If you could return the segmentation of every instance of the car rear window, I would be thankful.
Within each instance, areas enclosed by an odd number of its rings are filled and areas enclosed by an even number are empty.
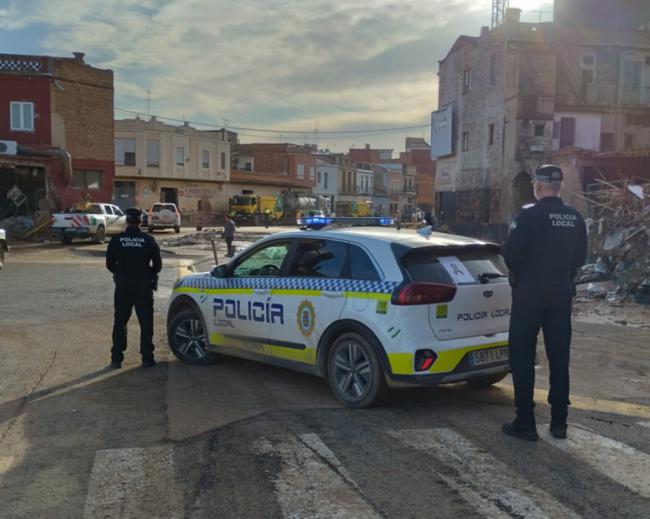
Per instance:
[[[167,210],[174,212],[176,211],[176,207],[172,204],[155,204],[154,206],[153,204],[152,212]]]
[[[503,282],[508,270],[502,257],[494,247],[474,247],[470,248],[447,249],[427,248],[413,249],[401,258],[401,263],[413,281],[452,284],[474,284],[484,282]]]

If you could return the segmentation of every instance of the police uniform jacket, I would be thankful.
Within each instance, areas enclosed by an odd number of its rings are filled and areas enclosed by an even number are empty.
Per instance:
[[[587,247],[586,225],[578,211],[567,205],[558,197],[545,197],[537,203],[526,206],[517,213],[512,223],[508,240],[504,248],[504,257],[507,265],[516,280],[535,279],[550,281],[572,281],[578,269],[585,263]]]
[[[114,274],[115,281],[139,279],[152,279],[158,275],[162,268],[162,261],[159,246],[153,237],[143,233],[138,227],[130,226],[124,232],[113,237],[109,243],[106,258],[106,268]]]

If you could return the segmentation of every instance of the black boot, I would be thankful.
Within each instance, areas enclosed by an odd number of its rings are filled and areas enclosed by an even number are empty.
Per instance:
[[[551,434],[554,438],[561,439],[566,439],[567,435],[567,418],[568,412],[567,407],[561,407],[553,406],[551,409],[551,423],[549,429]]]
[[[520,422],[519,419],[515,419],[512,423],[507,423],[502,426],[502,432],[507,435],[528,441],[537,441],[539,437],[534,421],[525,423]]]

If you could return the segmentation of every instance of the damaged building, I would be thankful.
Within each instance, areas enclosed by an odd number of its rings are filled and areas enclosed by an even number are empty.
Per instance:
[[[437,158],[436,195],[436,212],[455,232],[504,240],[513,214],[521,205],[532,201],[531,174],[542,163],[556,162],[564,167],[566,182],[564,198],[584,212],[591,210],[585,192],[599,188],[597,180],[650,179],[650,162],[643,150],[650,150],[650,3],[642,0],[556,0],[553,23],[523,23],[520,9],[508,9],[503,23],[492,29],[484,27],[478,37],[460,36],[439,66],[439,110],[432,115],[432,155]]]
[[[113,154],[113,73],[109,70],[100,70],[85,63],[84,53],[75,53],[73,58],[0,54],[0,223],[15,237],[23,236],[32,227],[48,222],[52,211],[68,207],[79,201],[88,199],[100,202],[110,202],[112,197],[114,169]]]

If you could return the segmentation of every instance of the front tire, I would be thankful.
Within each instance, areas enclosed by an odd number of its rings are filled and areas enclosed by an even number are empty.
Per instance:
[[[178,233],[176,234],[180,233],[180,226],[175,226],[174,229],[175,233]]]
[[[486,388],[491,386],[501,381],[507,377],[508,372],[502,372],[498,373],[475,378],[467,380],[467,384],[473,387],[480,388]]]
[[[72,243],[72,237],[70,236],[66,236],[64,235],[61,240],[63,245],[68,245]]]
[[[194,309],[188,309],[182,311],[173,317],[170,322],[168,328],[168,340],[171,350],[178,359],[184,363],[192,365],[208,365],[216,363],[219,359],[219,355],[215,353],[207,351],[206,346],[208,341],[206,329],[200,316]]]
[[[348,332],[337,338],[331,348],[328,357],[328,378],[331,389],[338,400],[349,408],[365,408],[377,403],[385,393],[386,385],[383,369],[375,351],[369,340],[361,334],[354,332]]]

